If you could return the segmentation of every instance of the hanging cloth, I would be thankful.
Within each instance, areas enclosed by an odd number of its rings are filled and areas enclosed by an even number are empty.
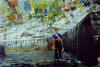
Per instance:
[[[18,5],[18,0],[10,0],[10,4],[17,7]]]
[[[80,0],[77,0],[78,5],[80,2]]]
[[[24,9],[24,4],[25,4],[24,0],[18,0],[18,8]]]
[[[7,2],[9,1],[7,0],[3,0]]]
[[[35,10],[35,14],[38,14],[39,11],[37,7]]]
[[[32,17],[32,13],[33,12],[29,11],[29,19],[33,18]]]
[[[65,3],[65,0],[63,0],[63,3]]]
[[[27,12],[27,18],[29,18],[29,12]]]
[[[23,16],[24,15],[20,14],[21,18],[21,20],[23,20]]]
[[[80,0],[80,2],[81,4],[83,0]]]
[[[54,7],[52,6],[51,5],[50,10],[53,11]]]
[[[9,26],[11,29],[13,27],[11,23]]]
[[[69,2],[71,1],[67,0],[66,0],[65,9],[70,9],[70,5]]]
[[[14,16],[8,16],[8,20],[10,21],[14,21],[16,18],[15,14]]]
[[[25,2],[24,4],[24,8],[26,11],[30,11],[31,10],[30,6],[31,5]]]
[[[35,13],[35,9],[33,4],[30,4],[32,14],[33,13],[34,14]]]
[[[21,18],[19,13],[17,16],[17,19],[20,19]]]
[[[39,13],[42,14],[42,10],[43,9],[39,8]]]
[[[27,17],[27,13],[25,11],[23,14],[23,18],[26,18]]]
[[[79,0],[77,1],[73,1],[73,4],[76,5],[81,1]]]
[[[16,25],[18,25],[18,22],[16,21],[13,23]]]

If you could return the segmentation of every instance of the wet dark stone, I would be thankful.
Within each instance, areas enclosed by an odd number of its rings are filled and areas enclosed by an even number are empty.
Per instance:
[[[45,61],[37,64],[37,67],[67,67],[65,66],[71,67],[72,65],[71,61],[69,64],[67,60],[61,59],[55,59],[55,61],[54,59],[52,63],[52,61],[48,62]]]
[[[52,63],[48,63],[45,62],[37,64],[37,67],[52,67]]]
[[[2,66],[5,67],[12,67],[10,66]]]
[[[5,51],[5,46],[1,45],[0,46],[0,57],[5,57],[6,56]]]
[[[18,67],[35,67],[31,64],[24,64],[22,65]]]

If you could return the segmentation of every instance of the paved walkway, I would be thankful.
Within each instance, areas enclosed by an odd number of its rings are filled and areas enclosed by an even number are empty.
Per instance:
[[[9,65],[17,63],[24,63],[31,64],[35,64],[43,62],[45,62],[49,61],[54,60],[54,51],[35,51],[33,52],[28,52],[16,53],[12,53],[6,54],[8,55],[4,58],[2,58],[0,59],[1,65],[5,65]],[[71,58],[70,54],[63,52],[62,55],[63,55],[63,59],[67,60],[65,59],[71,59]],[[2,67],[3,66],[1,66],[1,67]]]

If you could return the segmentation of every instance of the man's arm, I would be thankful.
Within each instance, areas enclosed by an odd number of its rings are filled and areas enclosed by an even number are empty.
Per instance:
[[[63,43],[61,38],[62,48],[62,52],[64,52],[64,48]]]
[[[53,44],[55,50],[55,39],[53,39]]]
[[[62,48],[64,48],[63,43],[61,38]]]

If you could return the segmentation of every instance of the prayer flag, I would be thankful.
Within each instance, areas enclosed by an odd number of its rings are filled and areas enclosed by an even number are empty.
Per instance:
[[[18,7],[22,9],[24,9],[24,2],[25,4],[24,0],[18,0]]]
[[[79,4],[78,3],[77,8],[80,8],[84,6],[85,5]]]
[[[40,7],[39,9],[39,13],[41,14],[42,13],[42,9]]]
[[[8,27],[6,24],[4,27]]]
[[[80,3],[80,0],[77,0],[78,3]]]
[[[31,9],[30,8],[30,4],[29,4],[25,2],[24,4],[24,8],[26,11],[30,11]]]
[[[52,6],[51,6],[50,9],[52,12],[54,7]]]
[[[8,0],[4,0],[7,2],[8,2]]]
[[[27,12],[27,16],[29,19],[29,12]]]
[[[10,21],[14,21],[16,18],[16,16],[8,16],[8,20]]]
[[[21,19],[22,21],[23,17],[22,14],[18,14],[17,17],[17,19]]]
[[[38,8],[35,9],[35,14],[38,14]]]
[[[11,23],[9,26],[9,27],[13,27]]]
[[[18,4],[18,0],[10,0],[11,5],[16,6],[17,8]]]
[[[30,3],[31,11],[34,15],[35,11],[33,10],[35,10],[34,6],[35,5],[31,4]]]

